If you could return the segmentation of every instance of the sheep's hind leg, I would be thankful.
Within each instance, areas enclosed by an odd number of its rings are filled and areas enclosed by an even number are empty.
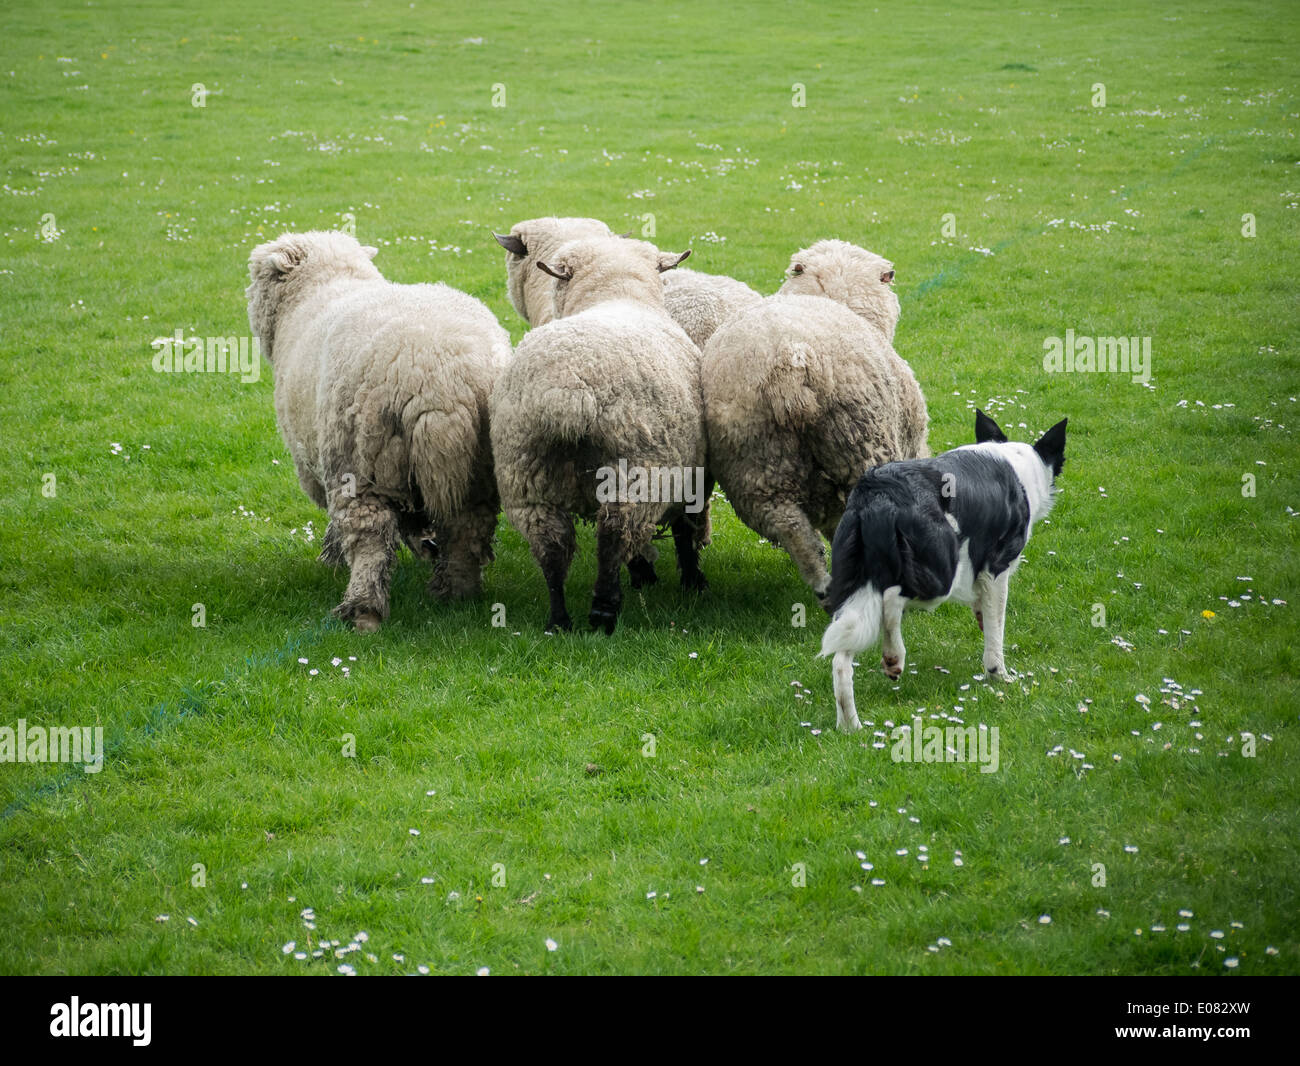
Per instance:
[[[819,535],[801,509],[794,502],[778,501],[757,513],[755,529],[786,551],[795,563],[803,580],[814,590],[824,608],[830,583],[830,577],[826,566],[825,549]]]
[[[335,616],[351,622],[358,631],[375,631],[389,615],[389,583],[391,567],[399,540],[398,520],[393,510],[383,501],[373,497],[336,497],[330,515],[329,537],[333,539],[339,554],[351,572],[344,599],[334,610]]]
[[[641,557],[650,549],[655,526],[653,515],[647,507],[627,504],[602,504],[596,515],[597,574],[589,618],[592,627],[613,635],[622,604],[621,571],[624,564],[634,558]]]
[[[699,527],[698,516],[683,514],[674,521],[671,526],[682,587],[700,592],[708,589],[708,582],[699,566],[701,531]]]
[[[564,508],[539,505],[530,505],[519,507],[506,507],[507,520],[525,537],[546,581],[550,604],[548,619],[545,626],[546,631],[571,630],[572,624],[565,601],[564,585],[576,548],[576,538],[572,518]]]
[[[440,544],[432,579],[428,587],[431,594],[443,600],[471,597],[481,592],[483,567],[493,559],[492,543],[495,532],[498,512],[496,500],[473,502],[461,512],[439,526]]]
[[[637,589],[657,583],[658,578],[654,568],[654,563],[648,554],[631,558],[627,565],[631,587]]]

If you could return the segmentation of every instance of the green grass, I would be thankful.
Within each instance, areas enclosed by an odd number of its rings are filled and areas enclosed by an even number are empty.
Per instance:
[[[755,973],[1298,973],[1297,663],[1300,343],[1300,13],[1292,3],[1075,3],[1057,16],[995,4],[842,10],[769,2],[706,15],[698,6],[476,4],[466,11],[396,4],[88,5],[59,1],[4,13],[0,69],[0,410],[7,444],[0,456],[0,723],[103,725],[109,754],[99,775],[60,765],[0,764],[0,970],[10,973],[334,973],[339,960],[296,961],[281,945],[370,934],[348,961],[362,972]],[[771,293],[792,251],[825,236],[854,240],[894,260],[903,312],[896,343],[928,393],[935,450],[969,441],[977,402],[1020,440],[1071,417],[1062,496],[1012,586],[1007,661],[1024,676],[998,693],[978,681],[979,632],[957,606],[906,621],[911,668],[897,690],[865,661],[856,685],[865,734],[836,735],[827,664],[814,661],[823,622],[789,561],[717,506],[705,598],[679,593],[666,551],[658,587],[630,596],[617,635],[544,636],[545,587],[520,537],[503,524],[482,601],[447,607],[425,600],[423,566],[402,556],[388,628],[364,638],[327,619],[345,579],[314,562],[325,520],[299,490],[273,421],[271,381],[154,373],[151,338],[244,334],[248,250],[284,230],[354,224],[392,280],[444,280],[485,300],[519,339],[491,229],[545,213],[594,215],[638,233],[653,212],[656,243]],[[896,764],[871,742],[920,707],[999,727],[1001,768]],[[1153,338],[1154,390],[1119,375],[1045,374],[1042,341],[1066,331]],[[568,590],[574,617],[584,617],[594,572],[589,530]],[[1174,709],[1162,678],[1202,693]]]

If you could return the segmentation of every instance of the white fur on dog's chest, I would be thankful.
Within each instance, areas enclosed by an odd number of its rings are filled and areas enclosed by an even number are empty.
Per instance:
[[[959,552],[958,565],[951,585],[947,593],[943,597],[927,600],[914,599],[906,601],[904,609],[919,609],[932,610],[944,603],[951,601],[968,604],[973,604],[977,601],[976,586],[980,577],[989,582],[993,578],[985,571],[978,579],[973,570],[969,550],[969,539],[962,541]],[[955,528],[957,523],[947,516]]]

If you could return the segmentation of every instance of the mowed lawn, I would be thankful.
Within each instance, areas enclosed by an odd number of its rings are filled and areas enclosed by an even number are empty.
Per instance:
[[[10,973],[523,973],[1133,973],[1241,975],[1300,972],[1297,692],[1300,375],[1300,10],[1283,3],[1078,3],[1057,14],[1006,5],[744,6],[558,4],[101,4],[57,1],[0,15],[0,580],[0,724],[103,726],[104,769],[0,762],[0,970]],[[445,281],[484,300],[519,340],[492,231],[544,214],[593,215],[773,293],[792,252],[826,236],[851,240],[893,260],[903,312],[895,344],[927,391],[934,451],[971,441],[977,404],[1023,441],[1070,417],[1062,492],[1011,587],[1006,659],[1021,679],[997,690],[979,679],[981,638],[968,609],[908,617],[909,672],[891,685],[868,652],[856,677],[863,734],[836,734],[828,663],[814,660],[825,618],[787,559],[716,504],[702,598],[679,591],[667,543],[655,588],[629,593],[617,634],[544,635],[545,587],[522,539],[503,522],[482,600],[448,607],[426,599],[427,567],[404,552],[396,569],[391,622],[362,637],[329,618],[347,578],[315,562],[326,520],[300,491],[273,419],[271,375],[163,374],[151,366],[157,336],[244,336],[248,251],[285,230],[351,226],[394,281]],[[999,766],[894,763],[887,735],[917,713],[999,729]],[[1045,341],[1074,336],[1151,338],[1150,382],[1128,373],[1046,373]],[[569,583],[570,610],[585,620],[595,567],[588,529]]]

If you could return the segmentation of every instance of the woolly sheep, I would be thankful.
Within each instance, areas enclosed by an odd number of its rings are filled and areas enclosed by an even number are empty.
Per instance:
[[[615,236],[606,224],[596,219],[571,217],[545,217],[520,222],[514,225],[508,234],[493,234],[497,241],[506,251],[507,284],[510,301],[520,316],[532,326],[543,326],[554,317],[552,296],[553,280],[537,267],[537,262],[551,258],[562,245],[574,240]]]
[[[546,629],[571,629],[563,587],[576,546],[573,515],[595,522],[598,571],[589,618],[591,626],[613,633],[621,605],[621,567],[628,563],[636,586],[657,525],[671,526],[683,586],[700,590],[708,585],[698,567],[699,548],[708,541],[707,505],[713,484],[704,472],[705,452],[699,374],[699,350],[665,312],[660,275],[690,254],[665,254],[646,242],[610,237],[573,241],[537,263],[537,271],[553,277],[554,320],[527,333],[491,395],[491,437],[497,478],[506,517],[528,542],[546,581],[551,604]]]
[[[723,275],[713,275],[682,268],[663,275],[665,304],[670,315],[701,349],[722,323],[735,314],[755,306],[764,298],[743,282]]]
[[[569,241],[614,235],[606,224],[596,219],[545,217],[519,222],[512,227],[509,234],[493,234],[506,251],[507,285],[511,303],[522,318],[532,326],[544,325],[553,318],[551,279],[535,267],[538,262],[547,259],[561,246]],[[729,277],[702,273],[683,268],[666,273],[663,278],[665,306],[669,314],[701,348],[720,324],[737,311],[757,304],[763,298],[745,284]]]
[[[844,511],[848,492],[867,469],[887,461],[926,456],[926,403],[912,371],[891,347],[900,307],[891,286],[895,270],[890,262],[848,242],[825,239],[793,256],[780,292],[720,327],[703,350],[702,376],[710,465],[741,521],[788,552],[803,578],[823,601],[829,585],[824,546],[818,531],[830,539]]]
[[[385,280],[370,260],[376,253],[342,232],[289,233],[252,250],[247,294],[250,323],[274,372],[274,400],[279,430],[292,455],[302,489],[330,515],[320,559],[351,569],[346,595],[333,612],[363,631],[375,630],[389,615],[389,572],[400,537],[426,559],[437,555],[429,591],[442,598],[464,597],[480,590],[482,565],[489,561],[499,507],[492,467],[487,412],[491,387],[512,356],[508,335],[481,302],[444,284],[399,285]]]

